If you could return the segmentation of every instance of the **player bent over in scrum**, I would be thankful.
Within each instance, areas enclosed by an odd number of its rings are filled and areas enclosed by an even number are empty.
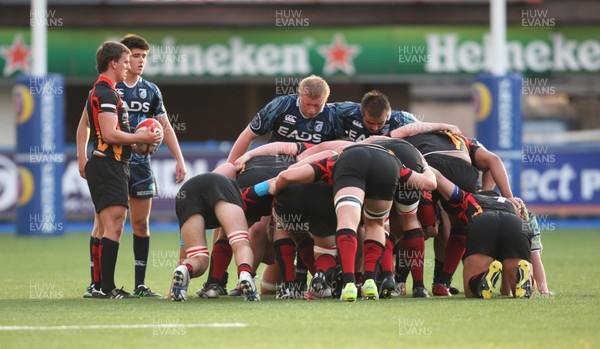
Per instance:
[[[395,210],[390,211],[390,233],[386,238],[386,247],[382,261],[382,267],[384,274],[380,291],[382,297],[389,298],[396,290],[393,273],[393,251],[395,238],[403,237],[401,249],[398,253],[399,264],[408,267],[413,276],[413,297],[429,298],[429,293],[423,282],[424,256],[425,245],[424,240],[424,233],[417,216],[417,210],[422,190],[427,183],[423,181],[413,181],[410,185],[407,180],[401,179],[394,195],[394,202]],[[416,175],[424,173],[428,165],[421,153],[409,143],[403,140],[385,137],[381,138],[372,137],[367,140],[375,139],[372,143],[382,146],[392,151],[405,167],[411,169]],[[430,172],[430,180],[435,176]]]
[[[170,299],[174,301],[187,301],[187,290],[190,278],[198,277],[204,274],[209,264],[209,255],[207,246],[205,230],[221,227],[225,232],[234,254],[238,272],[239,284],[246,301],[256,301],[260,300],[252,275],[253,254],[249,244],[248,226],[244,211],[246,205],[239,188],[235,181],[220,174],[214,173],[205,173],[192,178],[185,183],[178,193],[176,200],[176,213],[179,221],[181,236],[187,257],[174,271]]]
[[[463,278],[466,298],[491,298],[500,273],[504,270],[504,277],[508,278],[513,294],[518,298],[529,298],[531,294],[531,240],[532,234],[515,205],[505,197],[474,194],[464,191],[441,175],[438,171],[434,169],[438,184],[438,191],[447,204],[448,209],[457,215],[466,224],[467,230],[466,250],[464,259]],[[523,203],[520,209],[524,210]]]
[[[293,183],[306,183],[322,180],[333,185],[334,201],[337,219],[336,242],[344,275],[344,287],[340,300],[345,301],[356,301],[358,291],[355,284],[354,265],[357,247],[357,239],[356,232],[362,217],[365,225],[366,234],[365,241],[365,283],[363,287],[363,297],[377,299],[378,293],[374,280],[376,271],[385,244],[384,221],[392,205],[393,194],[398,182],[401,165],[400,161],[388,150],[379,146],[358,144],[346,148],[340,155],[284,171],[275,180],[269,182],[269,193],[274,194]]]
[[[273,214],[275,223],[274,242],[276,256],[284,286],[278,290],[276,299],[304,298],[308,300],[319,299],[330,296],[334,269],[336,265],[337,252],[335,243],[336,217],[333,201],[332,187],[323,181],[314,183],[294,184],[288,186],[277,194],[273,207]],[[314,242],[312,250],[314,261],[313,279],[307,292],[303,295],[298,291],[299,285],[295,282],[294,273],[295,242],[293,237],[309,233]]]

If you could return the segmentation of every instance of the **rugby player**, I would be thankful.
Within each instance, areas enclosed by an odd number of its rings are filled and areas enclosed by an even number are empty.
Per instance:
[[[341,154],[284,171],[274,180],[259,184],[258,186],[269,185],[269,193],[275,194],[292,183],[308,183],[321,180],[333,185],[334,204],[337,218],[336,243],[344,275],[344,287],[340,299],[344,301],[356,301],[358,292],[355,283],[354,269],[357,246],[356,232],[362,216],[365,227],[364,265],[365,281],[362,294],[366,299],[378,299],[378,291],[374,280],[384,248],[385,236],[383,225],[392,204],[392,198],[400,176],[405,180],[428,180],[430,185],[425,186],[435,188],[435,177],[419,174],[413,175],[412,170],[401,168],[401,163],[390,151],[380,146],[367,144],[357,144],[345,148]]]
[[[464,265],[463,278],[466,298],[471,298],[475,297],[489,299],[493,293],[500,273],[509,280],[510,286],[516,298],[530,298],[532,289],[531,280],[531,239],[533,235],[527,224],[529,217],[522,201],[516,206],[507,198],[500,196],[491,196],[468,193],[447,179],[438,171],[434,169],[438,184],[437,191],[441,196],[447,210],[455,214],[466,226],[467,233],[466,250],[464,254]]]
[[[184,179],[186,174],[184,159],[179,146],[176,135],[168,119],[159,88],[154,84],[140,77],[144,70],[150,46],[144,38],[134,34],[127,34],[119,41],[131,50],[130,64],[125,81],[117,83],[115,88],[127,106],[130,126],[132,130],[141,122],[148,118],[156,118],[163,126],[164,142],[176,161],[175,170],[175,184],[181,183]],[[157,194],[157,187],[150,163],[150,156],[138,153],[133,149],[130,165],[129,194],[130,198],[130,221],[133,233],[134,267],[135,273],[134,288],[133,292],[141,297],[161,297],[145,285],[145,279],[150,240],[149,220],[152,204],[152,197]],[[97,233],[99,225],[95,217],[91,243],[92,247],[98,244]],[[81,143],[84,150],[87,145],[87,137],[83,137],[78,135],[78,150]],[[82,121],[88,118],[84,110]],[[84,297],[92,295],[90,288]],[[81,171],[84,165],[80,160],[79,165]]]
[[[180,226],[181,236],[186,252],[186,257],[173,273],[171,289],[169,298],[174,301],[186,301],[188,297],[187,292],[190,279],[203,275],[208,267],[209,259],[205,230],[221,227],[235,256],[240,289],[246,301],[260,301],[260,296],[254,283],[252,266],[254,257],[249,241],[247,215],[250,207],[260,202],[247,196],[248,190],[241,191],[235,180],[218,173],[204,173],[187,180],[178,192],[176,204],[176,212]]]
[[[130,65],[130,50],[123,44],[109,41],[102,44],[96,54],[97,69],[100,76],[91,91],[86,104],[86,110],[93,148],[91,159],[85,163],[85,174],[97,215],[101,222],[103,234],[98,251],[100,256],[101,272],[101,289],[92,290],[92,298],[136,298],[138,295],[132,295],[122,289],[117,289],[114,280],[114,276],[120,240],[129,205],[128,196],[129,164],[132,143],[158,143],[162,141],[163,133],[155,133],[149,129],[143,133],[132,135],[126,107],[115,89],[115,84],[124,81]],[[78,140],[82,139],[79,132],[88,133],[83,126],[78,132]]]

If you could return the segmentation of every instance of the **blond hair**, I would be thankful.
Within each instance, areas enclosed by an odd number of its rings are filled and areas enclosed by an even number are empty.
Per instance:
[[[326,101],[329,96],[330,92],[329,86],[324,79],[316,75],[312,75],[307,77],[300,81],[298,88],[298,95],[304,95],[311,99],[321,98],[322,96]]]

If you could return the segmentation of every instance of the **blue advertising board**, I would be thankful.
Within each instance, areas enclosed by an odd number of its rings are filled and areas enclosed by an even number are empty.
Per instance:
[[[64,79],[58,75],[50,75],[42,77],[21,76],[17,80],[12,92],[17,112],[17,144],[15,158],[17,173],[18,196],[16,202],[16,217],[17,235],[58,235],[63,233],[64,227],[64,217],[62,191],[62,177],[64,170],[64,107],[63,103],[64,91]]]
[[[477,124],[476,123],[477,138],[487,149],[499,155],[502,159],[505,165],[509,180],[514,196],[519,196],[519,182],[521,167],[521,149],[522,145],[521,134],[521,107],[522,77],[517,74],[510,74],[503,76],[496,76],[489,74],[482,74],[477,76],[473,85],[473,95],[475,103]]]
[[[578,215],[591,215],[600,216],[600,147],[579,148],[538,145],[526,145],[522,150],[521,196],[530,209],[546,213],[571,216]]]

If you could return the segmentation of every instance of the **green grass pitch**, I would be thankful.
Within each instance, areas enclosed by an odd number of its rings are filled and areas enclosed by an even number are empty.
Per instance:
[[[88,234],[69,234],[56,238],[22,237],[6,234],[0,235],[0,348],[9,348],[328,348],[600,348],[600,253],[600,232],[591,230],[555,230],[543,234],[544,251],[543,256],[550,289],[557,292],[555,297],[520,300],[498,297],[488,300],[465,299],[462,293],[451,298],[414,299],[410,297],[387,300],[344,303],[335,300],[309,301],[300,300],[276,301],[273,296],[265,296],[260,303],[244,303],[241,298],[223,297],[216,300],[192,299],[184,304],[155,299],[109,300],[83,299],[82,295],[89,281]],[[147,284],[156,291],[166,293],[177,257],[178,235],[173,233],[157,233],[152,236]],[[122,239],[116,275],[117,285],[131,291],[133,284],[133,258],[131,233],[127,232]],[[431,241],[426,241],[425,283],[430,286],[433,266]],[[207,278],[193,279],[189,291],[194,294]],[[462,278],[457,275],[454,283],[462,290]],[[235,278],[230,278],[229,289],[235,285]],[[230,275],[235,275],[235,269],[230,268]]]

